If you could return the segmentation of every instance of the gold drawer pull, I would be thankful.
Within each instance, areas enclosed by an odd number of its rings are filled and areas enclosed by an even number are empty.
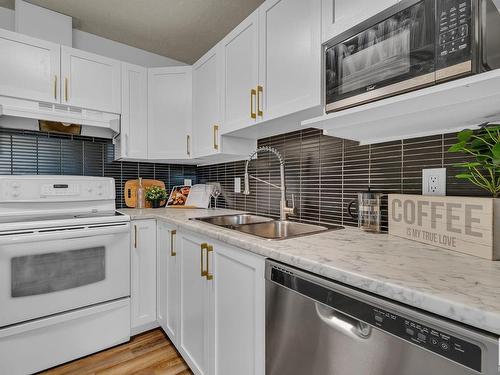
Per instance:
[[[212,252],[213,252],[213,247],[214,246],[210,245],[208,247],[207,245],[206,260],[206,279],[210,281],[213,280],[213,274],[209,272],[209,253]]]
[[[219,126],[217,125],[213,125],[213,148],[216,150],[220,149],[219,148],[218,142],[218,138]]]
[[[171,230],[170,245],[170,252],[171,256],[176,256],[177,254],[175,250],[175,242],[176,230]]]
[[[54,99],[57,99],[57,75],[54,75],[54,86],[53,90],[54,94]]]
[[[138,240],[138,232],[137,227],[138,226],[134,225],[134,248],[138,249],[137,248]]]
[[[260,103],[261,103],[261,97],[263,97],[263,87],[259,85],[257,87],[257,115],[263,117],[263,111],[262,111]]]
[[[69,78],[65,77],[65,101],[68,102],[68,79]]]
[[[208,244],[206,243],[202,243],[200,246],[200,271],[201,277],[205,277],[207,275],[207,271],[204,270],[203,263],[203,255],[204,250],[208,250]]]
[[[256,91],[255,89],[251,89],[250,104],[250,111],[251,117],[252,119],[256,119],[256,114],[254,110],[254,101],[256,97]]]

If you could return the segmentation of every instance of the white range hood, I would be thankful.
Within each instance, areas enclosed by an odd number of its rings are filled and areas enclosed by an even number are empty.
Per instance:
[[[81,125],[85,127],[96,128],[98,134],[103,137],[114,138],[120,131],[120,115],[64,105],[13,98],[5,97],[0,97],[0,116],[8,116],[40,120],[52,121],[66,123]],[[93,133],[91,129],[86,133]]]

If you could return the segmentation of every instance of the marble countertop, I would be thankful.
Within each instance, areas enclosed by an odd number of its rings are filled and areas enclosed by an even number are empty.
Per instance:
[[[231,210],[173,209],[162,208],[160,209],[125,209],[119,210],[134,219],[160,219],[184,229],[189,230],[287,264],[373,293],[487,331],[500,335],[500,262],[494,262],[383,234],[370,234],[355,228],[348,228],[309,236],[277,241],[271,241],[201,222],[188,219],[195,217],[212,216],[240,212]]]

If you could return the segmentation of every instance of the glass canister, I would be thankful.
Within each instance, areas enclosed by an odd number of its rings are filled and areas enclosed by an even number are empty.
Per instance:
[[[350,202],[348,206],[348,212],[351,217],[358,220],[358,225],[360,229],[370,232],[381,232],[381,222],[382,218],[381,216],[382,198],[385,194],[377,192],[373,192],[369,188],[368,191],[358,193],[358,198]],[[353,212],[353,206],[357,205],[357,212]]]

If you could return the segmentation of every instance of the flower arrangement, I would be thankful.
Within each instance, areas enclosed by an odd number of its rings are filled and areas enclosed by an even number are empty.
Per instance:
[[[480,187],[491,193],[494,198],[500,197],[500,125],[493,125],[484,127],[476,133],[469,129],[461,131],[457,136],[458,142],[450,147],[448,151],[453,152],[460,152],[473,156],[473,161],[454,164],[459,167],[466,169],[455,177],[461,179],[468,180],[475,185]]]

